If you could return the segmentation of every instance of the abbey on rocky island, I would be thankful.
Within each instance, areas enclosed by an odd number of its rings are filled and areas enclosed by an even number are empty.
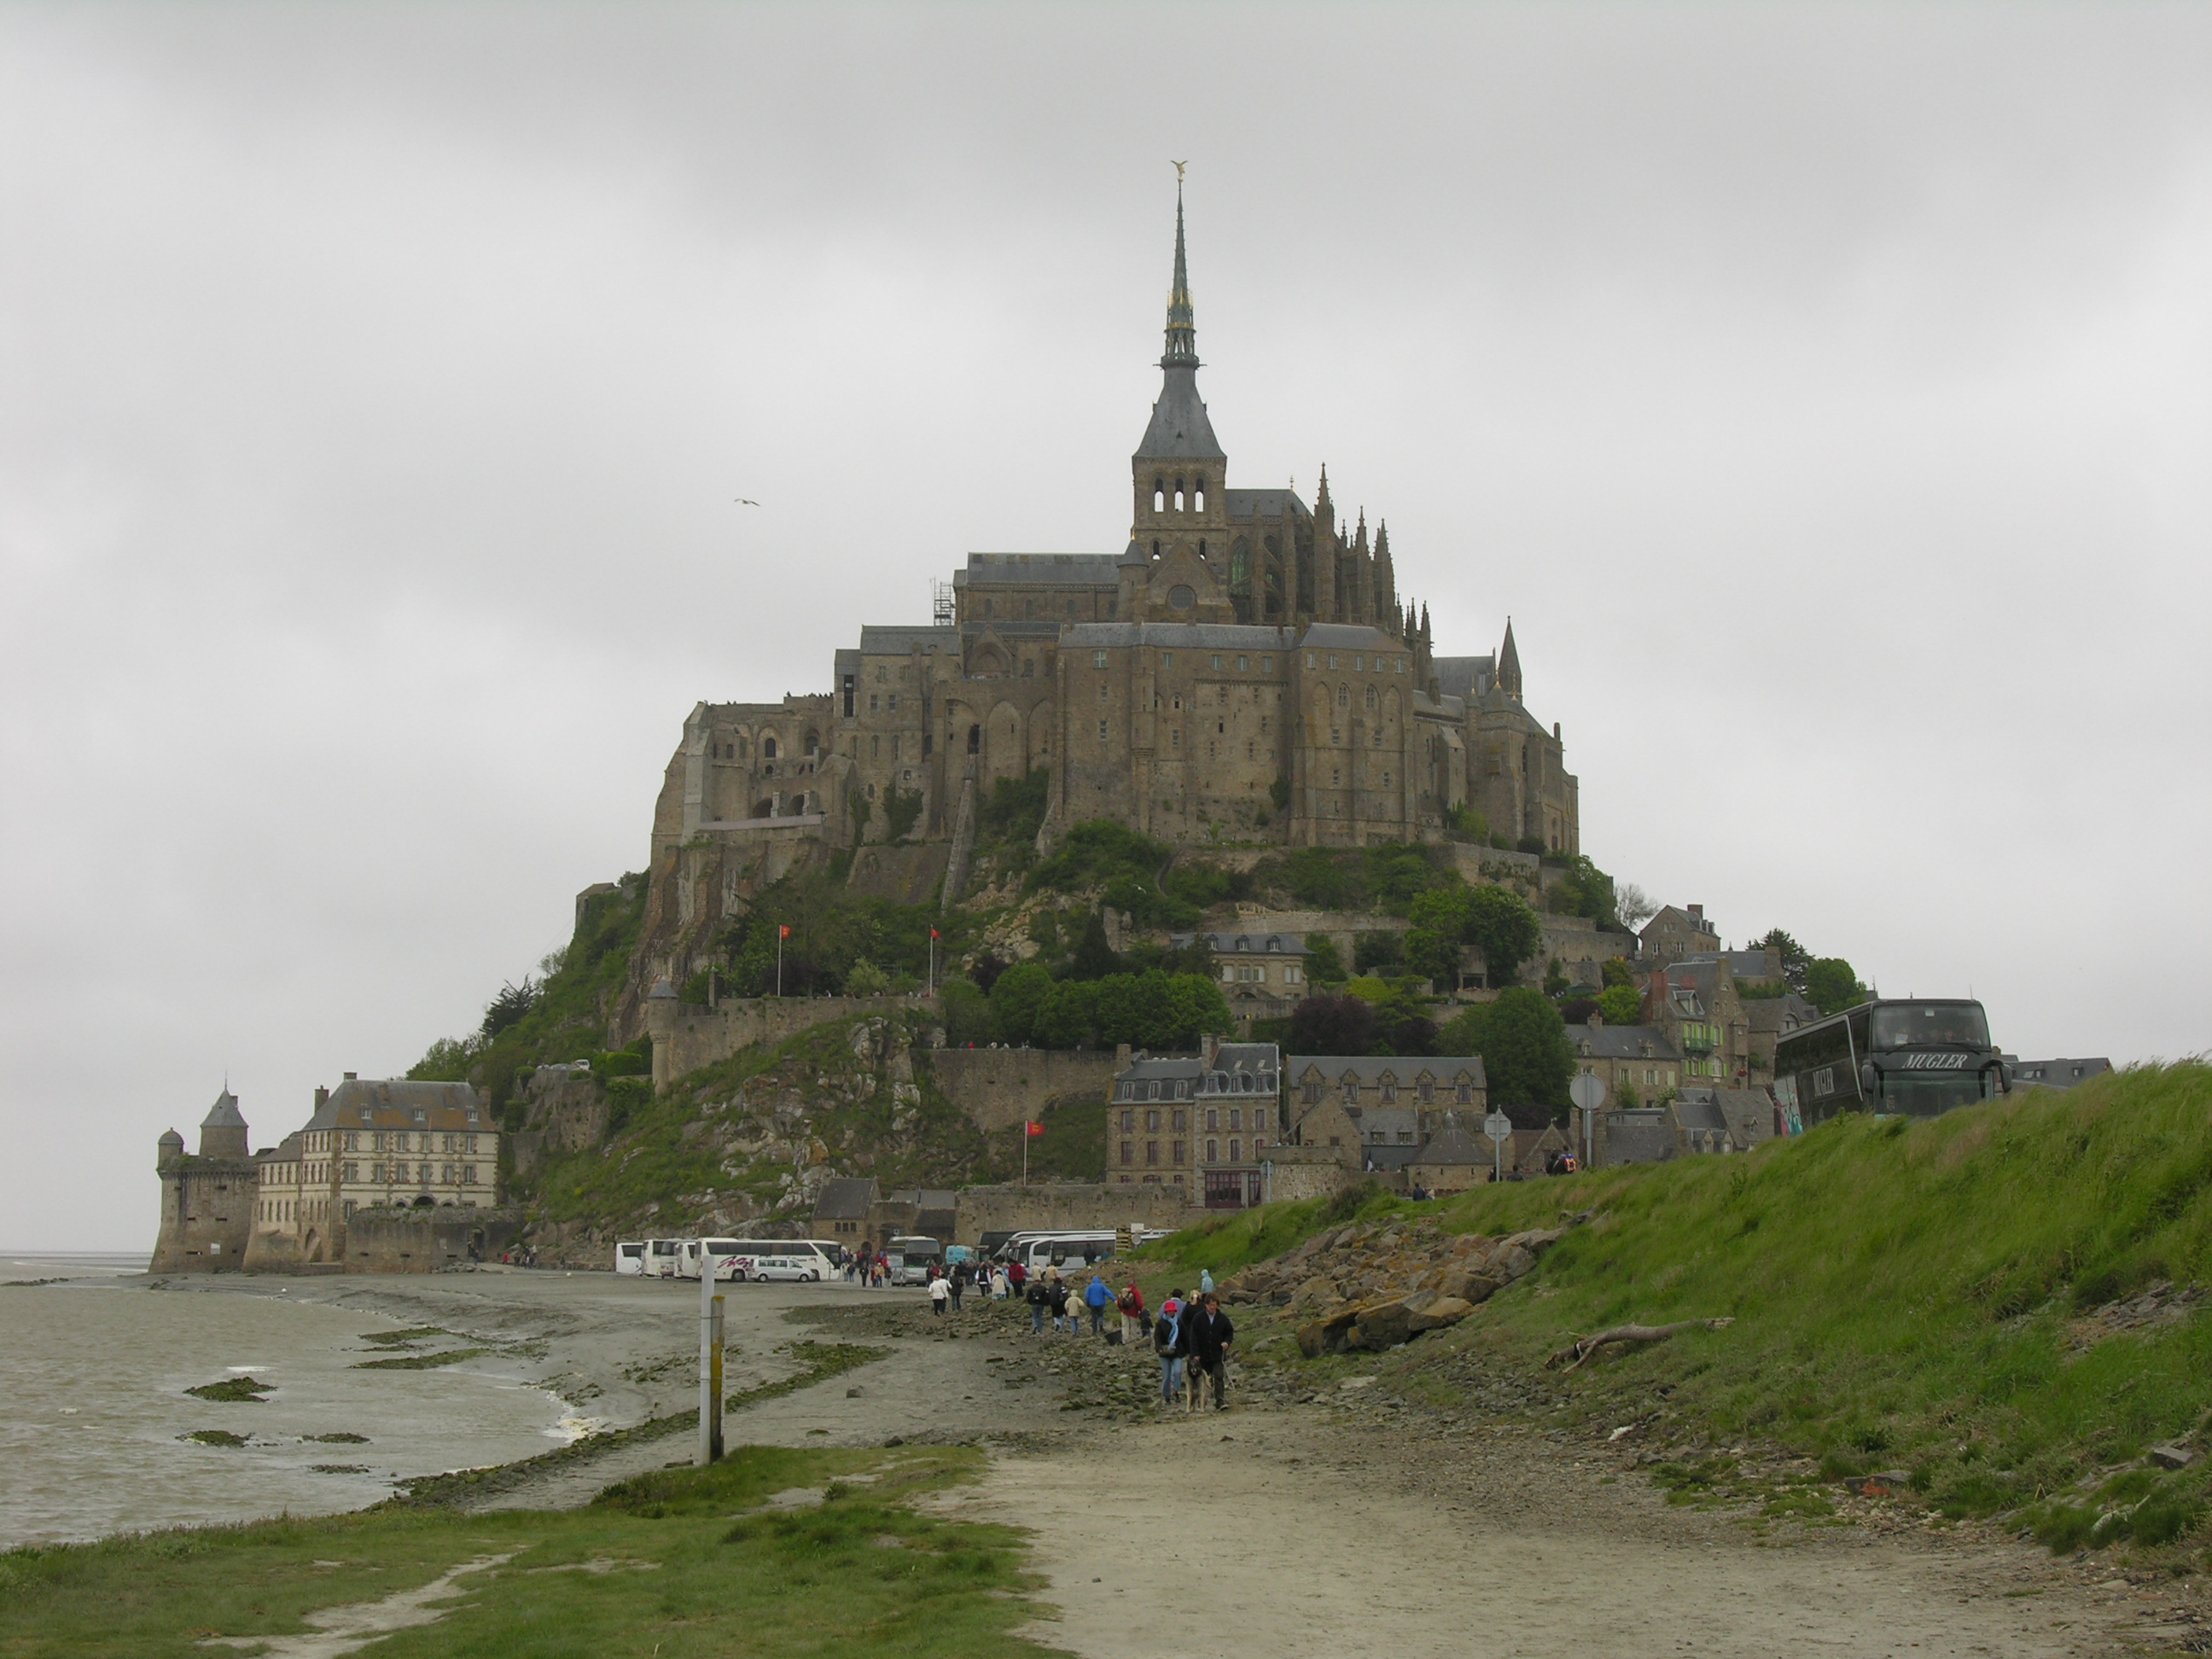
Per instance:
[[[1565,770],[1560,733],[1528,714],[1510,622],[1494,655],[1436,655],[1425,608],[1401,598],[1387,527],[1340,522],[1324,470],[1311,506],[1291,489],[1231,488],[1227,459],[1200,397],[1180,187],[1161,392],[1131,463],[1133,521],[1121,553],[971,553],[930,626],[863,626],[857,647],[836,652],[831,690],[766,703],[699,703],[687,720],[655,813],[653,877],[674,889],[659,925],[685,931],[743,905],[815,848],[900,842],[873,861],[914,865],[905,887],[925,894],[941,875],[947,904],[963,890],[978,808],[999,781],[1048,775],[1043,846],[1085,819],[1109,818],[1172,844],[1364,845],[1443,837],[1457,809],[1468,809],[1509,845],[1579,852],[1577,779]]]

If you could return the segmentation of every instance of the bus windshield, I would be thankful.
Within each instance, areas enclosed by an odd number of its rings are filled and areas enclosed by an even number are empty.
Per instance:
[[[1906,1003],[1878,1006],[1873,1012],[1871,1045],[1877,1052],[1938,1045],[1984,1048],[1990,1046],[1985,1016],[1979,1004],[1972,1002]]]

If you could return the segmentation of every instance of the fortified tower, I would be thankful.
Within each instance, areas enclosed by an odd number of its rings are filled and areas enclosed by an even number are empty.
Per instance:
[[[171,1128],[158,1141],[157,1166],[162,1186],[161,1226],[149,1271],[155,1273],[228,1271],[243,1268],[258,1195],[256,1170],[248,1150],[248,1128],[234,1097],[226,1086],[202,1122],[199,1154],[185,1154],[183,1138]]]

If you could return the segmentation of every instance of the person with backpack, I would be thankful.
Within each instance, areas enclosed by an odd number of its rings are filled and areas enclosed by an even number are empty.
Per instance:
[[[1114,1300],[1113,1294],[1100,1275],[1095,1271],[1083,1293],[1083,1304],[1089,1310],[1092,1334],[1103,1336],[1104,1310]]]
[[[1024,1297],[1030,1310],[1033,1334],[1043,1334],[1044,1321],[1051,1306],[1050,1287],[1043,1278],[1030,1280],[1023,1292]]]
[[[1182,1389],[1184,1356],[1188,1351],[1183,1327],[1184,1310],[1181,1291],[1172,1291],[1163,1305],[1153,1332],[1155,1351],[1161,1362],[1161,1400],[1164,1407],[1172,1407]]]
[[[1208,1292],[1189,1318],[1186,1342],[1190,1364],[1194,1367],[1193,1395],[1194,1404],[1197,1404],[1206,1380],[1212,1381],[1214,1409],[1225,1410],[1226,1361],[1234,1334],[1232,1322],[1220,1310],[1218,1297]]]
[[[1142,1293],[1135,1281],[1132,1279],[1118,1299],[1117,1305],[1121,1319],[1121,1341],[1126,1348],[1133,1349],[1148,1323]]]
[[[1070,1292],[1067,1285],[1056,1269],[1048,1269],[1046,1282],[1054,1334],[1064,1330],[1070,1334],[1075,1334],[1076,1318],[1070,1308]]]
[[[951,1304],[953,1313],[958,1314],[963,1296],[969,1285],[970,1275],[969,1263],[963,1260],[955,1265],[949,1276]]]

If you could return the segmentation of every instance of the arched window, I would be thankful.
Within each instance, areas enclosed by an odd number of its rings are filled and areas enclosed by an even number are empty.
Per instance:
[[[1194,480],[1194,509],[1202,514],[1206,509],[1206,482],[1201,476]]]
[[[1365,706],[1368,711],[1374,712],[1377,706],[1377,691],[1372,684],[1365,688]]]
[[[968,731],[967,744],[967,751],[971,755],[980,753],[981,731],[980,725],[971,724]]]
[[[820,749],[819,733],[811,728],[806,733],[805,738],[806,757],[810,758],[817,757]]]
[[[1179,513],[1186,510],[1187,496],[1185,481],[1179,477],[1174,483],[1174,508]]]
[[[778,746],[776,738],[773,736],[765,736],[762,741],[762,752],[764,759],[772,760],[778,756]]]
[[[1164,480],[1156,478],[1153,487],[1153,510],[1157,514],[1164,512],[1167,505],[1165,483]]]
[[[1337,707],[1340,708],[1346,708],[1349,707],[1348,688],[1340,686],[1336,690]]]

